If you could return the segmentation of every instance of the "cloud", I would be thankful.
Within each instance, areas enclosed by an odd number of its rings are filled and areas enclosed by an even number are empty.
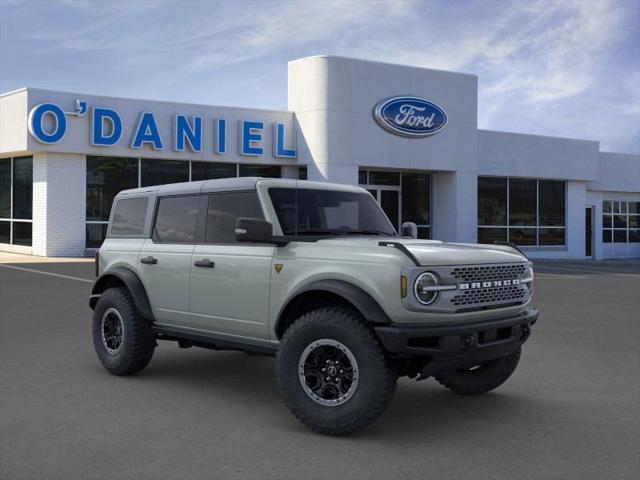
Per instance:
[[[81,64],[86,81],[94,82],[97,71],[101,83],[145,98],[151,93],[169,99],[209,100],[213,95],[208,85],[217,81],[215,91],[224,92],[224,104],[245,104],[248,89],[261,106],[281,109],[285,103],[283,81],[284,61],[313,54],[333,54],[477,74],[479,78],[479,126],[485,128],[601,139],[611,145],[640,145],[634,138],[640,118],[640,51],[639,28],[640,4],[635,0],[490,1],[336,0],[300,1],[128,1],[104,2],[67,0],[54,2],[0,0],[0,80],[9,85],[33,84],[33,78],[53,78],[74,86],[82,82],[75,70],[50,68],[64,64]]]

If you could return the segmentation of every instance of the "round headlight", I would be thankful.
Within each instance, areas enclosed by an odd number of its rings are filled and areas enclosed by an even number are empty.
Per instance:
[[[430,290],[430,287],[434,287],[438,285],[438,279],[433,273],[425,272],[418,276],[414,284],[414,293],[416,298],[421,304],[426,305],[433,303],[436,299],[438,294],[438,290]]]

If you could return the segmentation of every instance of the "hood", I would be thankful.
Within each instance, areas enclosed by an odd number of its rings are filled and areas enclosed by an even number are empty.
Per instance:
[[[524,256],[512,247],[500,245],[450,243],[433,240],[425,240],[391,237],[371,237],[354,236],[350,237],[343,237],[321,240],[321,242],[328,242],[356,247],[376,247],[379,241],[385,241],[401,243],[425,266],[467,264],[481,264],[504,263],[522,262],[527,260]],[[377,247],[380,248],[392,248],[390,247]]]

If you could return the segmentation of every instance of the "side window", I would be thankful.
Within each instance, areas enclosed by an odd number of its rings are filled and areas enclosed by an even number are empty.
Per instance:
[[[119,199],[116,204],[114,214],[110,235],[113,236],[137,236],[142,235],[144,229],[148,200],[146,196],[137,198]]]
[[[259,218],[264,218],[263,213],[255,190],[248,192],[234,192],[211,194],[209,197],[206,231],[206,243],[235,243],[235,225],[238,217]]]
[[[198,209],[201,197],[197,195],[189,196],[161,197],[159,200],[154,231],[154,240],[158,242],[167,243],[195,243],[198,214]]]

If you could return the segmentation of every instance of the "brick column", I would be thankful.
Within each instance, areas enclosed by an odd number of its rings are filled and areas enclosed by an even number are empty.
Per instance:
[[[43,256],[83,256],[85,251],[86,186],[86,155],[47,152],[33,154],[33,254]]]

